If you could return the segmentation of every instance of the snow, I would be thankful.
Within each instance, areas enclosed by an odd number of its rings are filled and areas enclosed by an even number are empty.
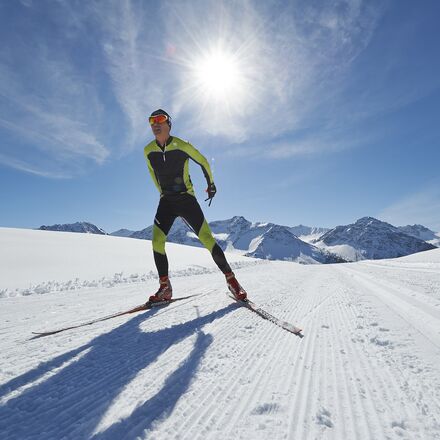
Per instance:
[[[249,291],[253,300],[275,316],[303,327],[305,337],[301,339],[264,320],[227,298],[224,280],[205,249],[167,244],[173,278],[175,297],[196,293],[201,295],[136,315],[128,315],[44,338],[31,339],[31,331],[53,329],[113,313],[142,303],[157,286],[149,241],[115,237],[0,228],[0,291],[9,291],[0,301],[0,437],[8,440],[39,439],[284,439],[440,439],[440,248],[396,259],[329,265],[302,265],[290,262],[255,260],[235,254],[227,254],[241,283]],[[91,283],[71,289],[50,290],[41,295],[32,286],[56,282],[62,285],[76,279]],[[108,284],[92,284],[92,280],[109,280]],[[124,274],[113,282],[115,274]],[[19,294],[26,287],[28,295]]]
[[[352,246],[345,244],[329,246],[322,242],[318,242],[313,244],[319,248],[326,250],[337,255],[341,257],[347,261],[358,261],[364,259],[364,257],[361,252],[361,251]]]
[[[301,240],[307,243],[312,243],[318,240],[323,234],[321,233],[315,233],[317,234],[300,235],[297,237]]]
[[[110,286],[124,282],[149,279],[156,279],[156,274],[150,241],[91,234],[5,228],[0,228],[0,296],[14,296],[22,294],[43,293],[54,290],[72,290],[82,287]],[[180,257],[181,252],[188,253],[188,247],[168,242],[166,250],[171,250],[170,261],[174,275],[185,275],[196,272],[217,271],[216,266],[205,249],[195,248],[190,250],[191,258]],[[230,259],[230,263],[253,261],[235,254]]]

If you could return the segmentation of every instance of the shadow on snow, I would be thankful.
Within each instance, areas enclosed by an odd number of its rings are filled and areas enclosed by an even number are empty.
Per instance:
[[[89,343],[41,364],[34,369],[0,386],[0,399],[24,386],[30,387],[0,406],[0,431],[5,439],[86,439],[101,440],[134,438],[152,427],[155,422],[164,419],[170,414],[182,395],[186,392],[213,338],[202,331],[202,327],[222,317],[236,309],[234,303],[220,310],[184,323],[150,333],[141,332],[139,324],[158,310],[152,310],[136,317],[108,333],[98,336]],[[101,419],[115,399],[140,371],[144,369],[171,347],[194,334],[196,338],[192,351],[188,356],[166,380],[161,390],[136,409],[127,418],[112,425],[102,432],[93,435]],[[47,373],[53,374],[44,379]],[[38,379],[42,382],[33,385]],[[61,368],[66,363],[70,364]]]

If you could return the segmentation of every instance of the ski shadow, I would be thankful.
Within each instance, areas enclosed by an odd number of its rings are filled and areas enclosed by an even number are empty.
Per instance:
[[[21,393],[0,404],[0,431],[3,437],[11,440],[59,438],[76,440],[93,438],[94,440],[134,438],[150,428],[156,421],[165,419],[173,410],[179,400],[188,388],[213,338],[201,331],[204,326],[226,315],[236,309],[234,303],[220,310],[171,327],[147,333],[141,332],[140,325],[143,320],[155,314],[157,309],[135,317],[108,333],[99,336],[87,344],[59,356],[8,382],[0,387],[0,402],[10,393]],[[103,416],[122,390],[135,378],[137,374],[155,361],[168,349],[195,334],[196,339],[190,354],[166,380],[161,390],[135,410],[124,420],[110,426],[105,431],[94,434]]]

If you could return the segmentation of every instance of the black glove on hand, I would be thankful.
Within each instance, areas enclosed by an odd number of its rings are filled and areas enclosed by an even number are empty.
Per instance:
[[[216,187],[214,183],[210,183],[206,191],[208,194],[208,198],[204,200],[207,201],[209,200],[209,205],[207,206],[210,206],[213,198],[217,192]]]

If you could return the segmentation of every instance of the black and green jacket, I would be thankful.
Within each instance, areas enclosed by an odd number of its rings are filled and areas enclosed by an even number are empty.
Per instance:
[[[161,195],[184,193],[195,195],[193,185],[190,178],[189,171],[189,159],[191,159],[200,165],[202,169],[208,184],[213,183],[213,178],[209,163],[205,157],[191,144],[176,137],[171,136],[167,141],[165,147],[160,147],[155,140],[149,143],[144,149],[144,153],[147,163],[149,171],[154,182]]]

